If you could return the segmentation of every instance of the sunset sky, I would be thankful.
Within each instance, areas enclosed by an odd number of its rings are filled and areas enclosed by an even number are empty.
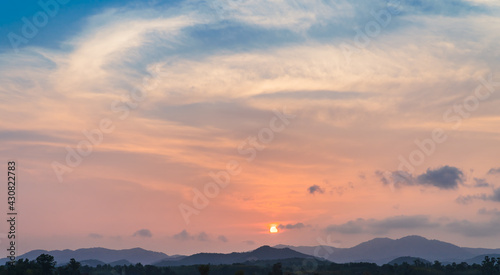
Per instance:
[[[0,14],[0,162],[2,216],[7,214],[7,160],[17,161],[18,252],[23,253],[35,249],[70,249],[97,247],[117,249],[138,247],[170,254],[246,251],[265,245],[329,245],[346,248],[377,237],[400,238],[411,234],[451,242],[460,246],[500,248],[500,2],[493,0],[358,0],[307,0],[123,1],[45,0],[3,2]],[[1,223],[1,248],[5,251],[7,222]],[[274,224],[279,232],[271,235],[269,230]]]

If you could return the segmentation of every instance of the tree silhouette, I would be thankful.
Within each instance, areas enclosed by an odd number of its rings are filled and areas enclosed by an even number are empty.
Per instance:
[[[80,273],[80,266],[82,265],[73,258],[71,258],[69,264],[68,262],[67,268],[68,268],[71,275],[79,275]]]
[[[281,263],[277,263],[273,265],[272,271],[272,275],[282,275],[283,273],[282,269],[282,265]]]
[[[485,258],[482,262],[482,264],[481,269],[483,274],[490,275],[499,274],[500,270],[498,269],[499,265],[497,262],[497,259],[493,257],[491,259],[489,256],[485,256]]]
[[[205,275],[209,274],[210,268],[210,264],[206,265],[200,265],[198,266],[198,270],[201,275]]]
[[[42,271],[43,274],[52,274],[52,272],[55,268],[56,263],[53,256],[46,254],[42,254],[36,258],[36,262],[40,267]]]
[[[442,263],[436,260],[432,266],[434,269],[438,270],[442,270],[443,268],[442,264],[440,264]]]

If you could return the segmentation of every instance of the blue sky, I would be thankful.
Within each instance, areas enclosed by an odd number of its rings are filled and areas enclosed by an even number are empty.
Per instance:
[[[59,12],[54,16],[49,16],[48,24],[38,29],[40,34],[21,46],[40,46],[50,48],[60,48],[65,39],[74,36],[80,32],[87,21],[88,17],[110,8],[125,9],[141,9],[145,8],[160,9],[173,9],[177,7],[190,7],[204,13],[216,13],[222,9],[222,15],[229,12],[220,8],[221,4],[215,4],[211,6],[204,1],[98,1],[72,0],[65,4],[57,3]],[[451,0],[435,2],[422,0],[402,1],[357,1],[352,3],[353,10],[348,23],[339,21],[339,18],[325,18],[316,24],[311,25],[306,32],[306,38],[333,41],[352,35],[353,29],[361,27],[369,18],[369,10],[375,10],[383,8],[387,5],[398,6],[398,16],[421,14],[450,16],[454,17],[488,13],[492,12],[487,6],[465,1]],[[229,19],[198,27],[193,30],[193,36],[210,45],[219,46],[223,45],[235,49],[239,48],[237,41],[248,46],[261,46],[264,41],[271,44],[276,43],[284,43],[289,40],[297,40],[297,34],[287,28],[282,28],[259,30],[254,26],[232,21],[230,17]],[[5,51],[12,47],[8,37],[9,33],[21,34],[21,30],[24,24],[21,18],[27,18],[31,23],[37,12],[44,11],[43,6],[54,2],[52,1],[17,1],[6,3],[0,13],[0,50]],[[218,32],[223,32],[230,37],[223,41],[212,39],[205,39],[219,37]],[[399,23],[391,25],[386,31],[405,24],[405,20],[401,19]],[[327,5],[335,7],[335,1],[323,1]],[[295,3],[295,7],[304,8],[299,5]],[[399,4],[403,3],[404,8]]]

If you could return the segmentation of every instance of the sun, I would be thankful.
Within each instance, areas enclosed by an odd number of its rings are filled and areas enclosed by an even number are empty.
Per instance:
[[[276,226],[274,225],[271,226],[269,231],[271,232],[269,233],[278,233],[278,230]]]

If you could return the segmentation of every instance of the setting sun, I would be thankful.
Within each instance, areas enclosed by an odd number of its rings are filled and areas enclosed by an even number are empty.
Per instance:
[[[274,225],[270,227],[270,233],[278,233],[278,228],[277,230],[276,225],[275,227]]]

